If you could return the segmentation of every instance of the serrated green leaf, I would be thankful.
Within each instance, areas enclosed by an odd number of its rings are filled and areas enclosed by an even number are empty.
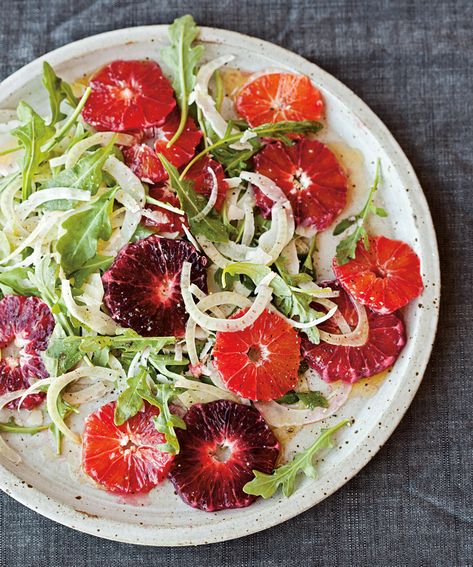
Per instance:
[[[255,477],[252,481],[250,481],[245,485],[243,489],[245,493],[260,496],[265,499],[269,498],[274,495],[279,485],[275,482],[273,474],[268,474],[264,473],[254,470],[253,473]]]
[[[71,215],[61,224],[65,232],[58,241],[56,248],[61,258],[61,265],[67,275],[83,267],[86,262],[96,256],[98,239],[108,240],[112,233],[110,217],[112,211],[114,198],[117,188],[112,188],[105,192],[98,198],[79,211]]]
[[[313,300],[313,298],[302,290],[297,290],[290,284],[294,283],[289,275],[278,265],[280,275],[275,275],[268,285],[273,289],[274,299],[274,305],[287,317],[303,323],[311,322],[323,315],[310,306]],[[227,274],[234,275],[239,274],[243,274],[251,278],[255,285],[259,285],[263,278],[272,272],[269,267],[250,263],[240,262],[236,262],[228,265],[223,271],[223,277]],[[316,326],[303,330],[311,342],[318,345],[319,339],[319,332]],[[302,277],[304,279],[308,276],[304,274]]]
[[[339,242],[336,249],[336,260],[339,265],[343,265],[356,257],[356,251],[358,242],[362,240],[365,248],[369,249],[369,236],[366,230],[365,224],[369,214],[375,214],[381,217],[386,217],[388,213],[383,208],[375,206],[373,201],[375,193],[378,187],[380,176],[380,160],[378,159],[376,167],[375,177],[366,202],[363,208],[358,214],[343,220],[336,226],[333,232],[334,235],[339,235],[352,226],[356,228],[344,239]]]
[[[203,210],[207,203],[207,199],[195,191],[191,181],[180,178],[178,170],[160,153],[159,157],[168,174],[172,188],[176,191],[182,208],[187,214],[190,229],[193,234],[204,236],[213,242],[228,242],[228,235],[225,226],[219,214],[214,209],[205,217],[195,221],[196,216]]]
[[[103,180],[103,165],[113,150],[114,144],[113,140],[107,145],[83,156],[71,170],[64,170],[43,184],[42,189],[57,187],[71,187],[86,190],[95,195]],[[45,210],[67,210],[71,208],[75,205],[75,201],[57,199],[44,204],[42,208]]]
[[[162,451],[174,454],[178,454],[180,449],[178,439],[174,428],[186,429],[186,425],[184,421],[170,411],[169,405],[172,399],[177,393],[172,385],[164,384],[156,384],[154,392],[141,392],[142,397],[151,404],[159,408],[160,412],[153,420],[157,431],[164,434],[167,443],[157,446]]]
[[[193,89],[195,83],[196,67],[203,55],[204,51],[204,45],[192,45],[199,33],[199,29],[196,25],[191,15],[186,15],[176,19],[168,28],[168,34],[171,42],[171,46],[165,47],[162,51],[162,57],[174,74],[172,83],[181,111],[179,127],[168,145],[171,146],[178,140],[184,129],[188,117],[189,96]]]
[[[69,337],[66,341],[73,343],[78,343],[80,351],[84,353],[93,353],[99,351],[104,348],[121,351],[127,351],[133,355],[148,347],[152,350],[153,354],[157,353],[165,347],[174,343],[175,337],[143,337],[131,329],[124,329],[122,334],[111,336],[104,335],[80,337]]]
[[[272,474],[267,474],[257,471],[253,471],[255,478],[243,486],[243,491],[248,494],[269,498],[281,487],[284,496],[288,497],[294,492],[296,479],[299,474],[305,474],[312,478],[316,477],[316,471],[313,461],[316,454],[324,449],[332,446],[332,437],[340,428],[350,423],[350,420],[343,420],[333,427],[329,429],[322,430],[320,434],[310,447],[304,451],[297,453],[291,461],[275,469]]]
[[[295,404],[300,402],[306,407],[310,409],[314,409],[318,407],[326,408],[330,405],[328,401],[322,393],[317,391],[305,392],[298,392],[292,391],[287,393],[283,396],[275,401],[279,403],[288,404]]]
[[[55,361],[56,365],[56,374],[59,375],[63,374],[72,368],[83,358],[84,354],[80,351],[78,342],[69,342],[65,336],[53,336],[50,341],[47,349],[45,355]]]
[[[348,218],[344,219],[339,223],[338,223],[333,231],[333,235],[336,236],[340,235],[342,233],[350,227],[356,222],[355,218],[354,217],[352,218]]]
[[[206,148],[193,158],[184,170],[182,176],[184,176],[191,166],[205,155],[210,152],[215,159],[221,163],[229,176],[238,176],[242,170],[247,170],[250,159],[262,148],[264,138],[270,138],[274,140],[279,140],[288,145],[294,144],[294,140],[288,137],[290,134],[305,134],[318,132],[323,126],[320,122],[305,120],[307,121],[286,121],[275,123],[264,124],[254,128],[244,129],[249,133],[254,134],[254,137],[250,137],[248,141],[251,147],[247,149],[240,150],[230,147],[238,141],[245,131],[235,134],[231,134],[232,129],[236,123],[229,122],[228,135],[221,139],[213,138],[214,143]]]
[[[66,117],[60,110],[60,105],[65,99],[71,107],[75,108],[78,104],[78,100],[73,93],[70,85],[56,75],[52,67],[47,62],[43,62],[43,72],[42,83],[48,92],[51,112],[51,118],[50,125],[52,125]]]
[[[118,397],[114,415],[114,423],[117,425],[121,425],[140,411],[143,406],[143,399],[140,393],[140,389],[142,389],[147,373],[146,369],[141,369],[136,375],[127,379],[127,387]]]
[[[27,199],[32,192],[33,188],[33,178],[39,167],[45,155],[41,149],[44,144],[54,136],[55,132],[54,128],[46,124],[42,117],[38,114],[26,103],[22,101],[17,108],[17,115],[22,124],[12,131],[11,135],[17,138],[21,147],[25,150],[22,162],[22,196],[23,200]]]
[[[91,274],[104,271],[108,269],[113,262],[114,257],[108,256],[104,256],[96,254],[96,255],[85,263],[79,271],[73,272],[71,277],[75,278],[74,279],[74,286],[80,289]]]
[[[7,286],[14,292],[20,295],[30,296],[33,295],[39,295],[39,292],[35,285],[34,286],[29,278],[32,269],[25,267],[17,267],[0,273],[0,284]]]

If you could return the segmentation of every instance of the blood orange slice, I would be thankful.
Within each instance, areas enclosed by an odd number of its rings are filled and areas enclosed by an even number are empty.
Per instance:
[[[176,167],[180,167],[185,165],[191,160],[194,155],[196,147],[202,139],[202,133],[198,128],[192,118],[188,118],[184,129],[178,140],[168,149],[167,145],[178,129],[180,117],[177,110],[169,116],[169,118],[161,127],[153,129],[153,136],[155,140],[154,148],[157,153],[163,154],[168,161]]]
[[[110,402],[88,416],[85,424],[82,447],[82,464],[85,472],[108,491],[123,494],[146,493],[166,478],[174,455],[157,450],[157,446],[165,442],[165,436],[156,430],[153,419],[159,412],[158,408],[145,403],[144,409],[120,426],[115,425],[114,420],[115,402]]]
[[[107,130],[119,132],[130,130],[140,130],[162,123],[176,105],[173,90],[169,81],[164,76],[158,64],[151,61],[125,61],[119,60],[111,63],[102,68],[92,77],[90,84],[92,91],[82,112],[84,120],[98,130]]]
[[[272,472],[279,453],[279,444],[273,433],[257,410],[250,406],[238,404],[228,400],[219,400],[210,403],[193,405],[184,417],[187,429],[177,431],[181,451],[175,458],[170,474],[170,479],[183,500],[191,506],[209,512],[219,510],[246,507],[255,501],[256,497],[243,492],[243,486],[253,478],[253,469],[269,474]]]
[[[48,373],[42,359],[41,355],[46,349],[55,324],[53,316],[47,305],[37,297],[30,297],[7,295],[0,302],[0,395],[28,388],[35,380],[48,377]],[[43,401],[44,397],[43,393],[28,395],[22,403],[22,408],[32,409]],[[18,400],[9,403],[9,407],[18,407]]]
[[[345,174],[334,155],[326,146],[315,140],[301,139],[292,146],[287,146],[279,142],[269,144],[255,156],[256,171],[270,178],[284,191],[291,203],[298,226],[312,227],[318,231],[322,231],[329,226],[346,205],[347,195],[347,179]],[[259,190],[255,189],[256,201],[265,216],[269,216],[273,202]]]
[[[141,135],[142,139],[140,143],[123,150],[126,163],[142,181],[155,184],[165,181],[168,177],[167,172],[158,157],[158,153],[163,154],[174,167],[180,167],[187,164],[194,157],[195,149],[201,140],[202,134],[190,117],[187,121],[186,125],[179,139],[169,149],[167,145],[177,130],[179,123],[179,114],[177,110],[170,114],[165,123],[160,126],[144,130]]]
[[[340,283],[355,299],[378,313],[391,313],[405,306],[413,299],[422,293],[423,289],[419,258],[409,245],[401,241],[380,236],[369,238],[369,249],[366,250],[362,240],[357,243],[356,258],[341,266],[334,259],[334,271]]]
[[[313,85],[308,77],[289,73],[273,73],[260,76],[243,86],[237,98],[237,110],[248,122],[253,127],[267,123],[286,121],[318,120],[322,117],[324,110],[324,105],[321,94]]]
[[[185,261],[192,263],[191,281],[203,291],[207,292],[206,270],[207,258],[198,252],[193,245],[183,240],[165,238],[154,234],[144,239],[128,245],[121,249],[110,268],[104,274],[102,278],[105,291],[104,302],[112,317],[118,324],[132,329],[144,336],[183,336],[188,315],[183,302],[180,284],[182,266]]]
[[[295,386],[298,380],[298,371],[300,359],[300,339],[294,328],[278,315],[269,311],[265,310],[253,324],[240,331],[232,332],[218,332],[213,352],[214,362],[226,387],[231,391],[243,397],[256,401],[267,401],[279,398]],[[244,309],[236,313],[232,318],[240,317],[248,310]]]
[[[370,377],[390,367],[394,364],[406,342],[404,323],[398,314],[379,314],[367,309],[367,316],[369,328],[368,338],[365,344],[359,347],[353,347],[329,344],[324,342],[315,345],[305,338],[302,342],[301,349],[303,355],[309,366],[317,371],[325,381],[330,382],[341,380],[345,382],[353,383],[363,377]],[[333,299],[352,330],[357,326],[357,317],[356,310],[350,297],[336,282],[328,284],[332,289],[340,290],[340,296]],[[332,318],[320,325],[320,329],[332,334],[339,334],[340,330]]]

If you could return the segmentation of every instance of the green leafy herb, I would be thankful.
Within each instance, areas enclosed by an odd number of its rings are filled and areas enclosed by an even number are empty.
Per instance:
[[[111,153],[114,147],[114,139],[107,145],[83,156],[71,170],[64,170],[45,183],[42,188],[63,187],[70,187],[82,189],[89,191],[94,196],[103,181],[103,165]],[[60,199],[43,204],[43,209],[52,210],[68,210],[76,202],[68,200]]]
[[[176,191],[182,208],[187,214],[190,229],[193,234],[202,235],[214,242],[224,242],[228,241],[228,237],[225,226],[220,216],[214,209],[206,216],[198,220],[194,220],[199,213],[203,210],[207,203],[207,199],[194,190],[191,181],[179,177],[179,171],[162,155],[158,155],[169,176],[172,188]]]
[[[323,315],[310,306],[313,300],[311,295],[293,285],[294,281],[293,277],[288,274],[279,267],[280,275],[276,275],[268,285],[272,288],[275,295],[274,304],[285,316],[303,323],[311,322]],[[229,264],[223,271],[223,278],[227,274],[243,274],[251,278],[255,285],[259,285],[263,278],[271,273],[271,269],[265,266],[249,263],[240,262]],[[309,340],[315,344],[319,342],[319,332],[316,325],[304,330]],[[309,274],[298,274],[299,282],[301,278],[311,280]]]
[[[277,400],[275,400],[279,403],[290,404],[295,404],[300,402],[306,407],[310,409],[314,409],[318,407],[327,408],[329,404],[328,400],[324,397],[322,393],[317,391],[311,392],[299,392],[291,391],[286,394]]]
[[[140,223],[134,233],[130,240],[131,242],[135,242],[143,239],[153,234],[155,234],[155,232],[147,227]]]
[[[70,342],[66,336],[52,336],[46,351],[46,356],[53,360],[56,366],[56,374],[60,375],[66,372],[72,368],[83,358],[84,354],[79,348],[79,341]]]
[[[180,379],[180,375],[175,372],[171,371],[168,367],[176,366],[177,367],[187,366],[190,362],[185,357],[180,361],[176,361],[173,355],[158,355],[155,353],[151,353],[149,356],[149,361],[152,366],[162,375],[172,380]]]
[[[154,406],[159,408],[159,415],[154,418],[154,422],[157,430],[165,435],[166,443],[158,445],[159,449],[164,452],[169,452],[175,454],[179,453],[179,443],[175,432],[175,428],[181,428],[185,429],[185,422],[178,416],[173,414],[169,408],[169,404],[173,397],[180,393],[172,385],[166,384],[153,384],[147,381],[147,370],[143,367],[138,374],[127,379],[127,388],[118,396],[114,419],[116,425],[121,425],[140,411],[143,406],[143,399]]]
[[[162,50],[163,59],[174,73],[173,86],[181,110],[181,114],[179,126],[176,132],[168,144],[168,148],[176,142],[183,132],[187,119],[188,114],[189,96],[193,89],[195,81],[196,67],[204,52],[204,45],[191,46],[199,33],[199,29],[196,25],[191,15],[186,15],[177,19],[169,26],[168,31],[171,45]]]
[[[178,393],[172,385],[164,384],[157,384],[155,387],[155,393],[151,394],[148,392],[141,392],[142,397],[151,404],[159,408],[159,415],[154,418],[154,423],[157,431],[165,435],[166,443],[158,445],[158,449],[162,451],[174,454],[178,454],[180,449],[176,433],[174,428],[186,429],[186,424],[180,417],[172,413],[169,407],[169,404],[174,396]]]
[[[316,454],[323,449],[334,447],[332,437],[336,431],[350,423],[350,420],[344,420],[331,428],[322,430],[320,435],[308,449],[297,454],[293,460],[282,466],[275,469],[272,474],[267,474],[257,471],[253,471],[255,478],[243,487],[244,493],[261,496],[265,499],[271,497],[281,486],[284,496],[288,497],[294,492],[296,479],[299,474],[302,473],[311,478],[317,478],[316,469],[313,461]]]
[[[235,124],[229,122],[228,133],[224,138],[217,140],[194,157],[181,174],[182,179],[192,166],[206,154],[211,153],[223,166],[229,176],[236,176],[243,170],[248,168],[248,163],[252,156],[262,148],[262,138],[270,138],[275,140],[279,140],[288,145],[294,144],[293,140],[289,136],[292,134],[305,134],[318,132],[322,127],[321,122],[305,120],[306,121],[287,121],[275,123],[265,124],[246,130],[254,135],[254,137],[247,139],[252,148],[241,150],[237,150],[229,146],[239,141],[243,133],[230,134]]]
[[[377,161],[375,177],[366,203],[361,211],[356,215],[342,220],[334,229],[333,234],[336,236],[341,234],[351,227],[355,225],[355,229],[337,245],[336,252],[336,258],[339,265],[345,264],[351,259],[355,259],[357,243],[362,239],[365,248],[369,250],[369,240],[365,225],[366,220],[370,212],[381,217],[387,217],[387,212],[383,209],[374,205],[373,199],[379,183],[380,173],[380,159]]]
[[[110,215],[112,211],[114,197],[118,188],[112,188],[103,193],[99,198],[89,204],[83,209],[71,215],[63,222],[62,226],[65,232],[57,242],[57,250],[61,257],[61,265],[68,275],[83,267],[85,263],[96,256],[98,239],[108,240],[112,233],[112,227],[110,221]]]
[[[23,200],[27,199],[33,191],[33,178],[39,167],[45,155],[42,148],[47,141],[51,139],[55,132],[54,128],[46,124],[42,117],[38,114],[26,103],[22,101],[18,104],[17,113],[18,117],[22,124],[12,131],[12,136],[16,137],[24,150],[24,154],[22,166],[22,196]]]
[[[46,144],[43,149],[45,155],[47,155],[56,145],[62,141],[68,132],[77,121],[79,116],[89,97],[92,91],[91,87],[87,87],[87,88],[78,103],[74,111],[63,124],[58,130],[52,138]]]
[[[75,335],[74,325],[68,312],[63,304],[59,293],[56,286],[58,277],[59,267],[49,254],[44,256],[34,267],[34,271],[29,273],[29,279],[37,291],[35,294],[39,296],[50,308],[56,320],[67,335]]]
[[[142,337],[131,329],[125,329],[122,334],[113,336],[104,336],[69,337],[66,341],[72,344],[79,344],[79,350],[84,353],[93,353],[100,349],[107,348],[113,350],[128,351],[129,353],[136,354],[136,352],[141,352],[144,348],[149,347],[156,353],[166,346],[173,344],[175,341],[175,337]]]
[[[140,411],[143,406],[143,399],[139,391],[143,389],[147,374],[147,370],[143,367],[136,375],[127,379],[127,388],[119,395],[115,409],[114,419],[115,425],[121,425]]]
[[[11,289],[15,293],[27,296],[36,295],[40,295],[35,285],[30,281],[31,269],[26,267],[17,267],[0,273],[0,286],[6,286]]]
[[[74,95],[70,85],[56,75],[52,67],[47,62],[43,62],[43,76],[42,81],[44,86],[48,92],[51,112],[51,118],[50,125],[53,125],[66,117],[60,110],[60,105],[65,99],[73,109],[78,105],[78,100]]]
[[[63,399],[60,395],[57,400],[57,406],[58,412],[60,416],[63,420],[67,418],[71,413],[80,413],[77,407],[70,404]],[[57,427],[53,422],[48,426],[56,440],[56,454],[60,455],[62,451],[62,442],[63,434]]]
[[[74,283],[75,287],[80,289],[89,276],[94,273],[107,270],[113,262],[113,257],[109,256],[104,256],[97,254],[95,256],[83,264],[82,268],[72,274],[72,276],[74,279]]]
[[[21,426],[16,423],[13,418],[9,418],[11,419],[6,423],[0,423],[0,432],[14,433],[29,434],[33,435],[41,431],[48,429],[50,425],[44,425],[33,427]]]
[[[317,251],[317,239],[315,234],[310,241],[309,248],[305,259],[302,265],[302,272],[310,275],[315,278],[315,268],[313,262],[314,251]]]

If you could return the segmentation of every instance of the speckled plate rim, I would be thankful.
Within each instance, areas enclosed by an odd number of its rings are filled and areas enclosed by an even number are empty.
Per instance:
[[[410,363],[410,371],[403,392],[388,404],[382,415],[384,428],[373,427],[370,433],[369,442],[361,446],[348,473],[344,470],[333,471],[322,495],[300,489],[290,498],[280,503],[276,502],[271,514],[260,515],[257,522],[238,521],[238,514],[210,530],[205,526],[190,526],[177,530],[173,528],[140,526],[131,527],[128,523],[83,514],[64,504],[53,500],[35,488],[20,482],[14,474],[0,466],[0,488],[25,506],[55,521],[77,530],[104,538],[142,545],[171,546],[195,545],[223,541],[240,537],[266,529],[289,519],[307,510],[337,490],[362,469],[389,438],[409,406],[419,386],[429,359],[437,327],[440,290],[440,277],[439,258],[435,233],[428,205],[420,185],[411,165],[400,147],[387,128],[362,100],[343,84],[316,65],[283,48],[257,38],[221,29],[202,27],[199,39],[205,43],[229,43],[251,51],[263,47],[271,51],[271,57],[305,74],[315,72],[324,82],[323,86],[342,102],[347,105],[383,147],[401,177],[411,189],[409,196],[410,203],[417,216],[423,219],[423,226],[419,228],[420,250],[430,251],[422,259],[424,272],[435,285],[432,309],[422,311],[420,323],[428,330],[424,336],[425,343]],[[41,73],[42,62],[46,59],[54,66],[101,48],[105,45],[122,45],[127,41],[140,41],[140,35],[163,31],[167,25],[157,25],[121,29],[89,37],[59,48],[42,56],[15,72],[0,84],[0,106],[30,78]]]

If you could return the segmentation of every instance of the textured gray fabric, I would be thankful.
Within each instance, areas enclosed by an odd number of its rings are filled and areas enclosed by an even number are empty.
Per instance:
[[[39,516],[2,494],[0,498],[0,567],[27,566],[143,565],[270,566],[280,565],[395,566],[473,566],[472,469],[472,321],[473,201],[471,183],[473,175],[473,141],[471,133],[471,113],[473,106],[473,3],[469,1],[321,1],[221,0],[179,1],[35,0],[0,0],[0,79],[41,54],[82,37],[112,29],[143,24],[167,23],[180,14],[191,12],[200,24],[232,29],[273,41],[312,60],[347,84],[382,118],[404,149],[418,173],[434,217],[442,259],[443,297],[439,332],[431,361],[418,395],[392,438],[358,476],[320,505],[287,523],[245,539],[198,548],[170,549],[142,548],[109,542],[72,531]]]

